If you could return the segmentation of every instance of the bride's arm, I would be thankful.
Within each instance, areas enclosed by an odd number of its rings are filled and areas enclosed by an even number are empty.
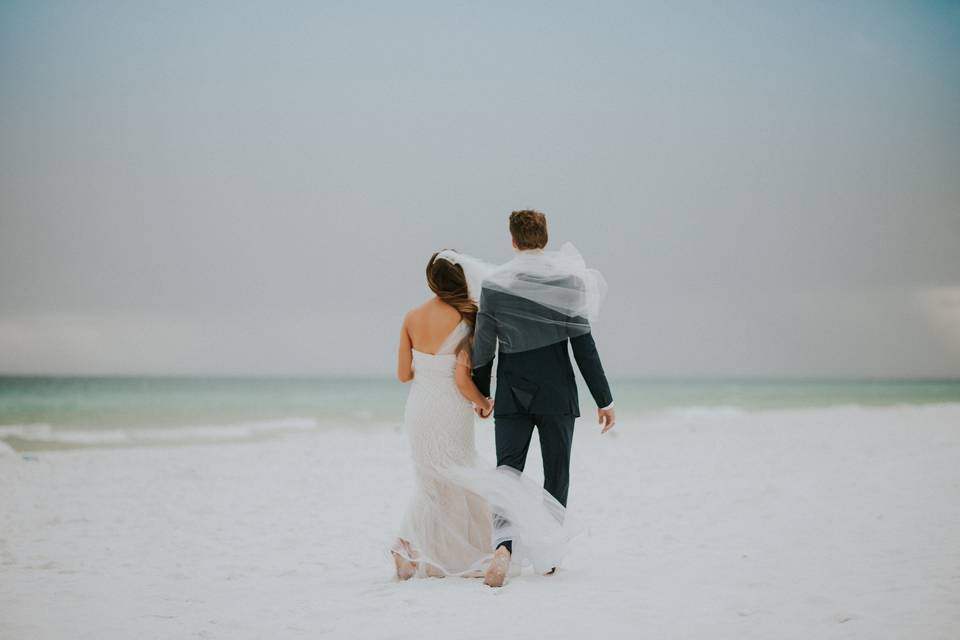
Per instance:
[[[412,364],[412,344],[408,329],[409,317],[408,313],[404,318],[402,326],[399,346],[397,376],[400,381],[405,383],[413,379],[414,375]]]
[[[482,394],[472,379],[472,370],[469,357],[466,351],[462,350],[458,353],[455,374],[455,381],[458,388],[463,396],[470,400],[487,415],[492,408],[493,404],[491,400]]]

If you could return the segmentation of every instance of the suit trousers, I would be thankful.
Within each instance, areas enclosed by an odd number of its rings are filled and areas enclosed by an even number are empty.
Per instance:
[[[523,472],[534,427],[537,428],[543,462],[544,478],[544,487],[561,505],[566,506],[569,484],[569,467],[574,426],[576,416],[569,414],[526,414],[522,415],[495,417],[495,437],[498,466],[506,465]],[[509,540],[501,544],[512,552],[512,546]],[[503,522],[502,518],[494,514],[494,523]]]

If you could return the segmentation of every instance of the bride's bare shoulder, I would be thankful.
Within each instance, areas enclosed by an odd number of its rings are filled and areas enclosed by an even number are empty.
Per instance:
[[[432,298],[409,310],[404,318],[404,322],[409,325],[425,325],[430,326],[436,324],[444,325],[453,319],[459,317],[459,312],[448,304],[436,298]]]
[[[417,323],[430,316],[435,312],[437,302],[436,298],[432,298],[409,310],[408,311],[405,316],[405,322],[410,323]]]

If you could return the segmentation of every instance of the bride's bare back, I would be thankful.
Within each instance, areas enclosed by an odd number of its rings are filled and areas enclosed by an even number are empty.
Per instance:
[[[402,382],[408,382],[414,378],[413,361],[413,350],[426,354],[435,355],[444,345],[447,340],[462,321],[462,317],[457,309],[438,298],[433,298],[408,312],[404,318],[399,344],[397,377]],[[479,416],[487,418],[492,410],[492,401],[481,394],[472,379],[470,354],[465,350],[457,351],[457,364],[454,377],[456,384],[463,396],[475,404],[480,412]]]
[[[444,341],[461,321],[460,313],[453,307],[438,299],[434,298],[408,312],[405,324],[411,343],[412,348],[423,353],[436,353]]]

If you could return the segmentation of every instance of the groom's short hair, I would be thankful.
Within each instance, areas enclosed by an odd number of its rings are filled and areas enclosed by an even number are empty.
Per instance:
[[[534,210],[521,210],[510,213],[509,226],[512,237],[518,249],[540,249],[545,247],[548,241],[547,223],[545,215],[541,212]]]

